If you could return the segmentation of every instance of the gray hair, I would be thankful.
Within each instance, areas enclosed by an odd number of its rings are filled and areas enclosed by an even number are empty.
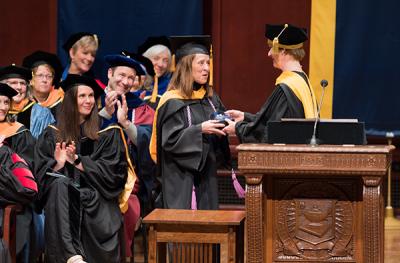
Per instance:
[[[148,58],[150,59],[165,51],[167,51],[168,55],[168,60],[169,60],[168,64],[168,68],[170,68],[171,62],[171,52],[168,47],[165,46],[160,44],[156,44],[158,45],[155,45],[146,50],[143,54],[143,56]]]

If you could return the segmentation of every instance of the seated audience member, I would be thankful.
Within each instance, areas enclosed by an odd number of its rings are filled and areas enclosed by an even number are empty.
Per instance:
[[[170,70],[172,61],[170,48],[171,50],[170,42],[168,38],[164,36],[159,36],[155,37],[148,37],[145,42],[138,47],[137,53],[142,55],[147,58],[150,59],[154,67],[155,75],[152,84],[150,88],[146,93],[144,100],[155,109],[157,106],[160,98],[166,91],[172,75]]]
[[[64,91],[60,88],[58,88],[61,72],[61,64],[57,56],[54,54],[42,51],[36,51],[25,57],[23,61],[23,66],[30,69],[32,78],[30,85],[32,97],[36,104],[33,105],[30,116],[26,114],[22,116],[24,120],[28,119],[30,129],[33,136],[37,138],[48,125],[54,123],[57,110],[64,97]],[[19,117],[21,114],[18,114],[18,119]]]
[[[95,61],[96,54],[99,47],[100,40],[97,35],[92,33],[86,32],[79,32],[71,35],[64,44],[63,48],[67,53],[69,58],[69,62],[65,68],[62,75],[62,80],[65,79],[68,74],[86,75],[91,77],[95,77],[91,69]],[[105,85],[98,79],[95,80],[104,90]]]
[[[31,95],[31,92],[29,87],[29,83],[32,77],[32,74],[30,70],[26,68],[17,66],[14,64],[0,68],[0,82],[5,83],[17,91],[17,95],[12,98],[12,104],[9,113],[10,117],[16,120],[24,125],[28,129],[30,129],[30,122],[32,109],[35,102]]]
[[[46,262],[63,263],[71,263],[86,262],[93,263],[102,262],[117,263],[125,256],[121,254],[120,242],[124,225],[119,205],[119,197],[123,190],[127,176],[127,169],[126,150],[120,127],[110,127],[99,132],[100,122],[97,109],[96,99],[104,92],[94,79],[86,76],[74,75],[68,75],[61,85],[65,92],[65,96],[58,115],[56,126],[50,126],[44,130],[37,143],[35,153],[35,169],[40,189],[39,199],[44,208],[46,214],[45,227],[46,249],[45,256]]]
[[[23,210],[16,215],[16,246],[17,262],[30,262],[29,258],[34,238],[33,237],[34,233],[31,227],[32,221],[32,204],[38,191],[36,183],[31,171],[33,167],[33,157],[34,139],[28,130],[20,123],[11,120],[8,112],[11,107],[13,97],[18,96],[18,92],[6,84],[0,82],[0,175],[0,211],[8,204],[19,204]],[[0,256],[1,262],[9,262],[6,256],[7,251],[3,249],[3,242],[0,238]],[[1,213],[0,226],[3,224],[3,213]]]
[[[104,128],[113,123],[119,123],[127,134],[130,142],[129,144],[130,154],[133,158],[135,165],[135,169],[141,183],[139,188],[138,183],[129,198],[128,209],[124,215],[126,250],[127,256],[131,256],[131,246],[133,241],[135,228],[137,229],[139,222],[141,208],[137,195],[137,188],[143,189],[148,184],[145,176],[154,171],[154,165],[150,159],[148,150],[149,140],[151,133],[151,125],[153,120],[154,112],[140,97],[140,91],[136,92],[130,92],[134,82],[136,75],[145,75],[146,71],[140,63],[125,54],[118,54],[105,56],[105,60],[109,64],[108,77],[108,84],[102,97],[102,104],[104,107],[99,114],[104,118],[103,125]]]

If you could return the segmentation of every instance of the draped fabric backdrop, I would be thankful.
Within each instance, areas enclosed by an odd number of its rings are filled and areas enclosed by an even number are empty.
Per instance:
[[[398,104],[400,99],[398,63],[400,59],[400,33],[398,32],[399,20],[400,1],[394,0],[375,1],[371,0],[312,0],[310,60],[310,78],[316,92],[320,94],[321,90],[319,83],[321,79],[327,79],[329,83],[322,113],[322,117],[345,118],[356,118],[366,123],[367,134],[372,135],[385,136],[387,132],[393,132],[396,136],[400,136],[400,108]]]
[[[107,66],[104,61],[104,55],[115,53],[125,50],[136,52],[136,48],[149,36],[164,35],[199,34],[203,33],[203,0],[126,0],[113,1],[103,0],[86,0],[80,1],[58,0],[58,21],[57,50],[64,66],[69,61],[66,53],[62,48],[63,44],[72,33],[83,31],[93,32],[98,34],[100,41],[100,46],[96,58],[95,64],[93,68],[96,76],[100,78],[104,83],[107,83]]]

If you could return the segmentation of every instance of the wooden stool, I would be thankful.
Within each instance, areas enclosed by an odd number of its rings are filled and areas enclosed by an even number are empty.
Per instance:
[[[172,244],[173,249],[170,258],[174,262],[212,262],[212,248],[213,244],[220,244],[220,263],[237,263],[244,262],[243,255],[244,243],[243,245],[245,211],[194,210],[156,209],[144,218],[143,222],[149,225],[149,263],[162,262],[166,262],[166,243]]]

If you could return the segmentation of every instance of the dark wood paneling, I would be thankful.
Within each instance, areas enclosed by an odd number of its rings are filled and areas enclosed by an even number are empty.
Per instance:
[[[308,28],[310,28],[311,0],[254,0],[250,1],[228,0],[205,0],[205,19],[211,19],[212,23],[204,22],[205,32],[211,31],[207,27],[211,25],[211,29],[214,45],[215,71],[215,88],[228,108],[233,108],[256,113],[273,90],[275,79],[279,75],[279,71],[273,68],[271,61],[267,56],[268,50],[264,33],[266,23],[290,23]],[[308,72],[308,57],[303,63],[304,69]],[[306,49],[307,53],[309,46],[307,43]]]
[[[57,0],[51,0],[32,1],[26,0],[14,0],[12,1],[4,0],[1,5],[2,11],[0,18],[0,48],[1,52],[0,59],[0,66],[7,65],[13,63],[20,65],[22,61],[23,57],[34,51],[39,49],[52,52],[56,51],[57,12]]]

